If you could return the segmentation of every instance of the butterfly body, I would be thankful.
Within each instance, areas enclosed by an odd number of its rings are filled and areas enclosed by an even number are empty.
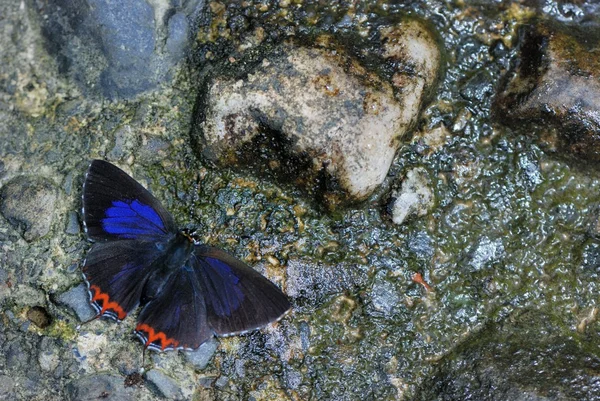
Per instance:
[[[143,305],[135,332],[147,348],[162,351],[172,349],[194,349],[215,334],[222,336],[242,333],[259,328],[279,319],[290,307],[289,301],[277,287],[247,265],[220,249],[201,244],[188,233],[177,229],[171,216],[147,190],[121,170],[107,162],[96,160],[91,163],[84,183],[83,200],[84,223],[89,239],[96,242],[88,253],[82,270],[89,292],[91,304],[99,315],[121,320],[139,306]]]

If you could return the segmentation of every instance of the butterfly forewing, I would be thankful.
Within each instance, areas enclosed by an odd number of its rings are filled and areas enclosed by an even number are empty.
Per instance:
[[[138,305],[146,282],[153,269],[157,268],[155,261],[163,259],[167,243],[175,236],[176,231],[172,217],[148,191],[123,171],[107,162],[95,159],[89,166],[84,182],[83,197],[83,210],[85,227],[89,238],[97,242],[88,253],[83,268],[84,277],[88,286],[91,304],[99,314],[121,320]]]
[[[268,324],[278,320],[284,313],[290,309],[290,304],[287,298],[280,289],[260,274],[239,260],[219,249],[203,245],[196,245],[190,263],[198,277],[207,311],[208,322],[216,334],[223,336],[241,333],[263,327]]]
[[[159,241],[171,236],[177,231],[171,215],[162,206],[157,199],[142,186],[120,169],[107,162],[100,160],[94,160],[90,165],[85,178],[83,194],[83,212],[86,231],[90,239],[97,241],[128,239]]]

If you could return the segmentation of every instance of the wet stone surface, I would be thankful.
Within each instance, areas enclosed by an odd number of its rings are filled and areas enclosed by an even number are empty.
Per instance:
[[[455,351],[459,354],[444,358],[434,379],[425,382],[417,399],[421,400],[438,399],[458,399],[471,397],[477,399],[567,400],[594,399],[600,396],[600,380],[581,372],[588,371],[597,371],[600,366],[600,359],[594,351],[590,352],[577,341],[583,338],[577,333],[574,338],[562,338],[553,326],[556,316],[546,315],[537,311],[522,311],[498,326],[490,327],[482,332],[477,340],[463,344]],[[539,326],[535,323],[539,323],[548,330],[549,335],[541,340],[537,335],[538,331],[531,332],[530,325]],[[539,365],[545,365],[549,359],[555,368],[549,372],[539,371]],[[474,363],[474,368],[465,367]]]
[[[70,308],[77,315],[78,319],[82,322],[88,321],[96,315],[95,311],[89,303],[89,293],[85,284],[80,284],[59,295],[57,299],[60,303]]]
[[[599,398],[600,176],[592,169],[580,169],[574,158],[593,160],[596,104],[581,89],[594,74],[597,57],[591,34],[582,41],[573,24],[585,33],[600,21],[596,2],[429,2],[212,1],[199,11],[201,2],[132,1],[113,9],[115,2],[93,1],[94,9],[54,0],[47,2],[0,2],[0,195],[0,232],[0,399],[23,400],[131,399],[149,401],[177,398],[189,400],[424,400],[435,399],[594,400]],[[246,334],[210,340],[194,353],[146,351],[133,333],[140,310],[132,311],[121,323],[101,318],[77,327],[94,316],[79,270],[91,245],[79,227],[82,183],[90,159],[109,159],[150,189],[181,226],[196,231],[201,241],[225,249],[271,279],[287,293],[294,308],[278,322]],[[388,164],[374,186],[361,195],[341,180],[339,161],[351,156]],[[239,96],[238,125],[229,125],[232,140],[255,135],[245,146],[209,149],[199,126],[223,121],[205,111],[233,109]],[[382,155],[359,150],[356,139],[379,133],[357,131],[367,114],[377,127],[393,126],[379,145]],[[527,29],[543,41],[527,58],[524,51]],[[321,144],[298,153],[279,152],[310,141]],[[28,312],[40,306],[53,318],[49,324]],[[389,110],[363,106],[370,92]],[[320,63],[331,70],[300,69],[294,55],[308,66]],[[393,222],[394,198],[408,200],[397,212]],[[289,166],[305,174],[277,175]],[[306,106],[320,117],[318,123],[301,110]],[[283,82],[306,82],[295,92]],[[493,101],[505,96],[506,110]],[[255,163],[226,163],[248,158]],[[30,181],[36,190],[25,196]],[[356,164],[359,173],[370,167]]]
[[[174,399],[179,400],[184,398],[176,382],[164,373],[157,369],[153,369],[146,373],[146,380],[156,387],[159,392],[167,399]]]
[[[214,338],[207,341],[200,346],[197,350],[188,352],[185,353],[185,356],[188,361],[198,369],[202,370],[206,368],[210,361],[213,357],[218,347],[218,341]]]
[[[395,224],[403,224],[407,218],[413,215],[418,216],[424,216],[433,206],[434,200],[434,196],[431,190],[427,173],[424,169],[415,169],[408,172],[405,178],[402,182],[402,186],[400,190],[392,193],[392,198],[391,211],[392,219]]]

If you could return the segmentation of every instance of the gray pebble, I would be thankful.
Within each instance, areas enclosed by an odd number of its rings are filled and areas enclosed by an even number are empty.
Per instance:
[[[8,400],[9,399],[15,384],[15,380],[12,378],[8,376],[4,375],[0,375],[0,399],[4,399]]]
[[[79,222],[78,215],[75,211],[72,211],[68,213],[68,218],[67,225],[65,231],[65,233],[72,235],[75,235],[80,233],[80,226]]]
[[[484,236],[471,254],[471,259],[469,264],[475,272],[486,267],[491,267],[492,264],[497,262],[503,258],[505,254],[505,250],[502,241],[498,239],[492,241],[490,238]]]
[[[200,346],[196,351],[190,351],[185,353],[187,360],[197,368],[201,370],[205,369],[210,361],[214,355],[218,347],[218,342],[215,338],[211,338]]]
[[[8,182],[0,191],[0,213],[16,228],[21,231],[23,238],[29,242],[40,238],[46,235],[50,231],[57,198],[57,192],[55,187],[49,180],[40,178],[32,177],[20,176]]]
[[[174,380],[163,373],[157,369],[153,369],[147,372],[146,377],[147,381],[153,384],[164,397],[170,399],[181,399],[184,398],[178,385]]]
[[[85,284],[81,284],[63,293],[58,297],[58,301],[62,304],[67,306],[75,312],[80,321],[87,321],[94,317],[96,314],[94,310],[89,303],[89,295]]]
[[[227,376],[220,376],[215,382],[215,386],[219,388],[223,388],[224,387],[228,384],[229,380],[229,377]]]
[[[392,315],[396,306],[401,302],[399,293],[394,285],[381,276],[378,276],[375,280],[372,290],[372,304],[375,310],[387,316]]]

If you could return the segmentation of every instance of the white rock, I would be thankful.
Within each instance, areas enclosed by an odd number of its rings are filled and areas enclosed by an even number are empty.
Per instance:
[[[401,190],[393,195],[396,198],[392,208],[392,219],[395,224],[403,224],[408,216],[413,215],[421,216],[426,215],[429,210],[433,207],[434,199],[434,195],[429,185],[429,180],[426,170],[422,168],[415,168],[407,173],[406,177],[402,184]]]
[[[319,48],[300,48],[289,45],[283,45],[267,57],[241,81],[216,77],[210,85],[206,100],[205,119],[200,123],[205,155],[224,164],[239,163],[238,152],[266,129],[278,132],[286,139],[286,155],[300,155],[308,159],[307,167],[309,179],[303,181],[303,185],[313,185],[322,170],[331,178],[342,198],[353,201],[365,199],[380,185],[386,176],[402,137],[415,120],[423,98],[423,90],[435,76],[439,62],[439,54],[432,60],[427,59],[436,49],[419,49],[432,43],[421,31],[421,35],[399,35],[395,44],[406,50],[403,56],[415,65],[427,67],[426,73],[402,76],[403,88],[398,81],[393,83],[399,91],[395,93],[393,85],[368,72],[354,60],[340,52]],[[389,49],[385,52],[398,56],[398,52]]]

